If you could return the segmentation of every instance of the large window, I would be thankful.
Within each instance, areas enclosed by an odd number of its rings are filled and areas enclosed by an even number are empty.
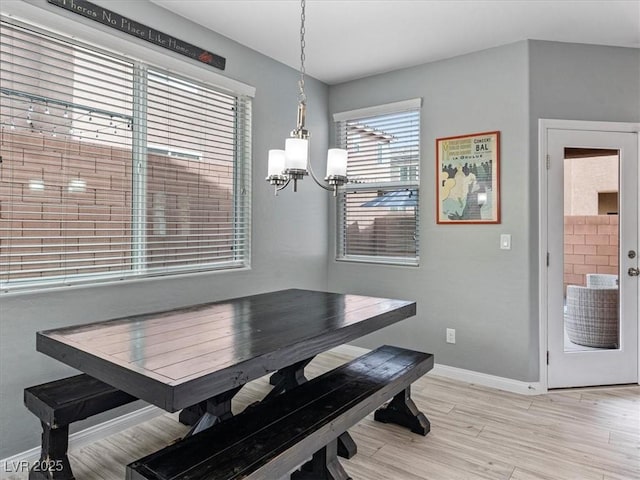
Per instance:
[[[249,258],[250,162],[251,99],[225,92],[140,63],[129,61],[16,25],[3,23],[1,41],[0,101],[1,115],[0,214],[0,282],[2,290],[29,288],[247,266]]]
[[[376,262],[407,265],[417,265],[419,261],[419,222],[420,109],[420,99],[337,114],[333,117],[337,123],[339,144],[349,152],[347,171],[350,182],[341,192],[338,203],[338,222],[337,259],[342,260]]]

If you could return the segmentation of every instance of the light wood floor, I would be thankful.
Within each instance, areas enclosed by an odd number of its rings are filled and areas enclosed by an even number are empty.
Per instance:
[[[351,430],[360,451],[352,460],[340,460],[354,480],[410,480],[427,479],[460,480],[486,479],[537,480],[625,480],[640,479],[640,386],[630,386],[565,390],[539,396],[523,396],[428,375],[413,385],[412,395],[417,405],[430,418],[432,430],[425,438],[398,427],[374,422],[371,415]],[[77,480],[120,480],[124,478],[124,465],[170,443],[185,433],[187,428],[176,421],[176,415],[167,414],[90,445],[70,451],[70,459]],[[261,398],[269,388],[265,378],[246,386],[237,397],[234,410]],[[316,358],[307,369],[310,377],[346,361],[348,357],[328,352]],[[14,474],[4,478],[22,480],[28,477]]]

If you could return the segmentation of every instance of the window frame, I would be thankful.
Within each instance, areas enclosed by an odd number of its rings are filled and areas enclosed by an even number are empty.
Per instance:
[[[131,219],[131,231],[127,240],[131,247],[128,258],[130,262],[128,269],[88,273],[65,274],[46,277],[21,278],[0,282],[0,294],[35,291],[42,292],[66,287],[113,283],[143,281],[150,278],[168,278],[189,274],[236,272],[251,269],[251,240],[252,98],[256,89],[216,74],[214,78],[220,78],[225,83],[241,87],[237,91],[167,69],[150,62],[146,62],[108,50],[93,43],[85,42],[34,25],[1,15],[0,20],[3,24],[57,40],[71,46],[131,64],[135,70],[131,85],[133,100],[131,107],[131,116],[133,120],[132,137],[132,155],[128,161],[133,173],[131,184],[131,194],[134,198],[130,209]],[[234,98],[233,170],[231,175],[232,185],[232,221],[228,223],[234,232],[230,243],[234,259],[195,264],[166,267],[155,267],[138,263],[136,249],[143,248],[147,236],[146,211],[135,204],[136,195],[141,205],[145,204],[149,196],[144,179],[147,150],[146,137],[146,110],[141,117],[140,107],[144,110],[144,100],[139,102],[139,95],[145,96],[146,78],[149,74],[148,69],[165,74],[169,76]],[[169,147],[166,148],[179,154],[188,152]],[[196,161],[203,161],[203,152],[196,152],[201,155]],[[188,65],[187,71],[195,70]]]
[[[350,121],[407,112],[418,112],[417,141],[417,148],[418,156],[417,163],[409,165],[389,165],[389,170],[398,169],[398,177],[402,176],[400,172],[402,168],[411,170],[415,167],[415,178],[404,181],[400,180],[393,180],[358,183],[349,183],[339,188],[336,210],[335,261],[339,262],[375,264],[408,267],[420,267],[420,215],[421,211],[420,200],[421,140],[422,98],[412,99],[337,113],[333,115],[337,142],[340,148],[347,148],[347,139],[339,133],[342,125]],[[418,197],[418,204],[415,211],[416,228],[415,243],[415,256],[411,257],[383,256],[385,255],[350,254],[346,252],[347,234],[345,198],[348,193],[366,192],[374,190],[391,190],[395,188],[416,190]],[[354,148],[359,152],[361,146],[355,143]]]

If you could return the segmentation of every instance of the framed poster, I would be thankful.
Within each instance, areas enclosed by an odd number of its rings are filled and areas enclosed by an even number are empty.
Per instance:
[[[500,131],[493,131],[452,137],[438,138],[436,144],[437,213],[436,218],[438,224],[469,224],[500,223],[499,182],[499,163]]]

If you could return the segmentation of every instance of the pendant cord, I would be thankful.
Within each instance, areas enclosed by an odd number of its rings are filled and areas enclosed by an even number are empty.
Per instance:
[[[301,65],[300,68],[299,93],[299,102],[305,104],[306,104],[306,95],[304,91],[305,79],[305,73],[306,73],[304,64],[305,60],[305,37],[306,29],[305,31],[306,9],[306,0],[301,0],[301,16],[300,39],[300,61]]]

